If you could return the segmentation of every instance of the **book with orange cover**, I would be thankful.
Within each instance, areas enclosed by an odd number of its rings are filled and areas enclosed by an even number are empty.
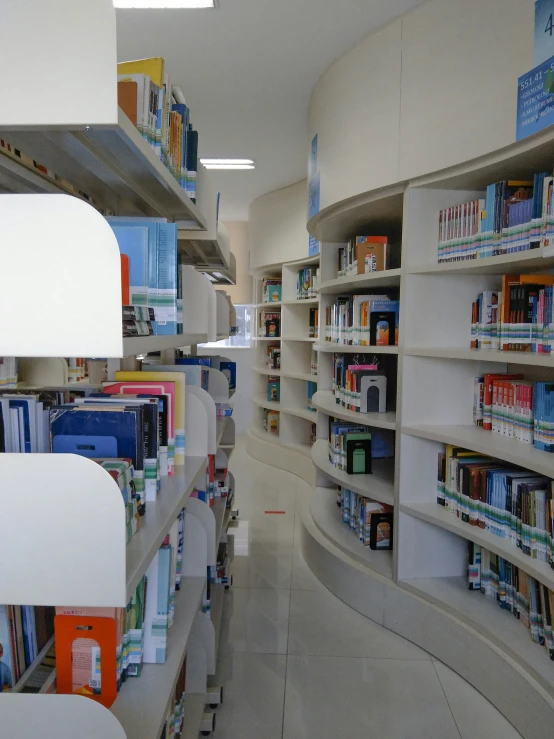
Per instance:
[[[135,127],[137,127],[138,95],[138,86],[136,81],[130,80],[120,80],[118,83],[118,104],[125,114],[128,117]]]
[[[122,300],[122,306],[126,306],[130,305],[130,286],[129,257],[124,254],[120,254],[121,268],[121,278]]]

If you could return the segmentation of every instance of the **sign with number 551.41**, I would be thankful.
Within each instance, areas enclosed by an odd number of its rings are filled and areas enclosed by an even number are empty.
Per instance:
[[[554,124],[554,56],[519,78],[518,85],[517,122],[516,139],[520,140]]]
[[[537,66],[554,56],[554,0],[536,0],[535,7],[535,27],[534,50],[534,66]]]

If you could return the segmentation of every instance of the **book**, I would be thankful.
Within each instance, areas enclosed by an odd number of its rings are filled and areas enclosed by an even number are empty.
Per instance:
[[[172,546],[162,546],[155,555],[145,574],[147,585],[144,621],[144,634],[143,663],[164,664],[167,658],[167,637],[169,625],[171,566]]]
[[[12,633],[13,625],[10,606],[0,605],[0,693],[5,692],[10,692],[14,686],[16,681],[16,676],[14,664],[13,641]]]

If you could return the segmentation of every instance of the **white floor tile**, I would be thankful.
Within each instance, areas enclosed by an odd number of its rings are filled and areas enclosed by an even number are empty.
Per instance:
[[[374,623],[342,602],[327,589],[319,591],[291,591],[290,625],[288,650],[289,654],[302,655],[329,655],[347,657],[368,657],[409,660],[431,660],[428,654],[401,637]]]
[[[286,654],[287,646],[290,594],[289,590],[232,588],[226,601],[221,636],[221,652],[244,652],[274,654]]]
[[[256,554],[257,546],[253,546],[251,556],[235,556],[232,567],[233,581],[233,588],[252,588],[291,589],[292,554]]]
[[[440,681],[461,735],[462,739],[521,739],[520,735],[506,719],[483,696],[461,677],[441,662],[434,661],[434,664]]]
[[[368,737],[383,739],[461,739],[431,662],[417,661],[288,656],[283,739],[360,739]]]
[[[293,590],[304,590],[308,591],[321,590],[327,590],[324,586],[313,573],[305,562],[301,552],[295,551],[292,558],[292,571],[291,586]]]
[[[218,684],[223,687],[224,702],[217,712],[215,738],[223,739],[281,739],[286,667],[286,656],[271,654],[227,654],[218,663]]]

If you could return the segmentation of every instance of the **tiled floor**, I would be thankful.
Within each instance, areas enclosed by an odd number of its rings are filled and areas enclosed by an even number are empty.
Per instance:
[[[219,681],[224,687],[224,704],[218,711],[215,739],[363,739],[516,739],[520,736],[492,705],[454,672],[417,647],[352,610],[324,588],[307,567],[300,554],[296,501],[310,490],[303,481],[289,473],[267,466],[248,456],[240,439],[230,464],[236,480],[236,505],[241,511],[235,534],[234,586],[226,595],[218,671]],[[281,514],[269,514],[265,511],[285,511]]]

